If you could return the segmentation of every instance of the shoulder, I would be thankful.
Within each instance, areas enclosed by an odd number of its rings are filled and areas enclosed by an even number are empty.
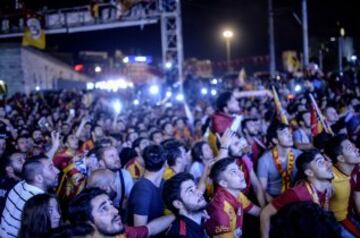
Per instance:
[[[125,180],[125,181],[128,180],[132,180],[132,177],[128,170],[125,169],[121,169],[121,173],[122,173]]]
[[[293,149],[293,152],[296,157],[298,157],[302,152],[302,151],[297,149]]]

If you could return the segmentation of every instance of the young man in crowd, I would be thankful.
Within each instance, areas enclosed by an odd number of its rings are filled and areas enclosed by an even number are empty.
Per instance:
[[[295,147],[300,150],[305,150],[312,149],[313,147],[312,143],[311,130],[311,121],[310,119],[311,115],[309,111],[302,111],[297,113],[296,118],[299,125],[299,127],[294,131],[293,135]]]
[[[89,188],[98,188],[106,192],[110,199],[114,202],[115,199],[117,195],[116,190],[116,174],[110,170],[108,169],[96,169],[98,170],[93,171],[89,177],[88,176],[86,187]]]
[[[357,217],[359,217],[360,203],[360,173],[359,168],[360,158],[359,149],[344,135],[337,135],[329,141],[325,149],[327,156],[332,160],[334,177],[332,182],[334,189],[334,194],[330,201],[330,210],[334,212],[336,219],[342,224],[342,237],[360,237],[360,223]]]
[[[288,189],[293,181],[296,173],[296,169],[295,165],[297,156],[302,152],[293,148],[293,137],[290,129],[287,125],[274,121],[269,127],[267,133],[268,141],[275,145],[271,150],[267,152],[259,159],[258,164],[257,173],[264,191],[266,200],[270,202],[273,198],[278,196]]]
[[[228,154],[231,158],[235,159],[241,170],[243,172],[246,184],[246,188],[242,191],[245,195],[249,195],[250,191],[250,188],[252,188],[256,195],[256,197],[261,207],[265,206],[265,199],[264,192],[261,185],[260,181],[255,172],[253,163],[250,159],[245,153],[245,149],[248,145],[244,138],[239,138],[238,136],[234,136],[229,146],[228,150]]]
[[[121,161],[118,153],[115,147],[111,146],[107,147],[99,148],[99,164],[101,168],[109,169],[111,171],[116,175],[115,184],[116,197],[114,200],[114,205],[122,210],[125,206],[125,201],[130,197],[130,193],[134,185],[133,180],[129,172],[125,169],[121,169]]]
[[[244,212],[257,216],[260,214],[260,208],[252,204],[241,191],[246,188],[246,184],[244,176],[242,172],[234,159],[230,158],[225,158],[216,162],[211,169],[210,177],[213,181],[216,187],[214,198],[210,202],[207,211],[210,217],[206,222],[206,228],[210,237],[235,238],[239,238],[242,236]]]
[[[164,206],[161,194],[162,194],[162,178],[166,165],[166,157],[164,149],[160,146],[156,145],[151,145],[146,147],[144,151],[143,156],[145,164],[145,169],[144,176],[137,181],[132,189],[128,203],[129,224],[136,226],[146,225],[147,224],[154,219],[163,216]]]
[[[9,193],[6,202],[1,221],[1,232],[0,230],[1,237],[17,237],[20,227],[22,215],[22,211],[26,201],[38,194],[44,193],[53,189],[57,186],[59,172],[52,163],[52,161],[45,157],[40,156],[31,158],[26,161],[23,166],[23,171],[22,171],[24,180],[17,183],[13,189]]]
[[[250,156],[254,164],[257,165],[257,162],[260,157],[266,149],[267,148],[261,137],[258,125],[257,126],[259,120],[256,118],[250,118],[242,120],[242,125],[241,127],[246,140],[251,147],[251,152]]]
[[[275,198],[262,210],[260,218],[261,222],[261,230],[262,238],[268,238],[270,229],[270,218],[278,212],[282,208],[291,203],[309,201],[317,204],[325,210],[329,210],[329,205],[332,194],[332,190],[331,181],[334,176],[332,172],[332,163],[321,155],[319,151],[314,149],[310,151],[304,152],[299,156],[296,162],[298,184],[294,187],[289,189],[279,196]]]
[[[143,152],[146,147],[150,144],[150,142],[147,138],[141,137],[139,137],[133,142],[132,147],[136,152],[137,156],[133,159],[126,163],[125,168],[128,170],[135,181],[142,177],[144,173],[144,161],[142,157]]]
[[[167,180],[177,174],[185,171],[189,165],[189,159],[186,152],[184,145],[180,142],[175,140],[170,140],[163,144],[163,146],[166,154],[167,162],[168,167],[166,169],[163,176],[164,180]]]
[[[88,237],[96,238],[100,237],[105,238],[121,237],[134,238],[146,238],[150,236],[156,235],[166,229],[174,219],[174,216],[163,217],[155,220],[146,225],[141,226],[131,227],[124,225],[118,211],[114,206],[109,197],[105,192],[97,188],[93,188],[89,189],[86,189],[79,194],[69,205],[69,217],[70,221],[74,226],[78,223],[90,223],[95,230]]]
[[[22,169],[25,162],[25,154],[24,154],[20,152],[15,152],[7,156],[4,156],[1,160],[1,167],[0,172],[1,170],[0,181],[0,213],[2,214],[5,204],[7,196],[9,192],[22,178]]]
[[[166,237],[171,238],[207,238],[202,222],[205,210],[207,204],[201,192],[197,188],[193,176],[187,173],[179,173],[174,176],[165,182],[164,186],[163,195],[164,202],[167,207],[176,216],[176,220],[171,225],[169,229],[166,233]]]

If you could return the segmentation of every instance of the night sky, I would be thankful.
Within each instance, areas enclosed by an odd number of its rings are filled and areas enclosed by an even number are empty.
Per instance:
[[[232,45],[233,58],[268,54],[267,17],[267,0],[182,0],[184,51],[186,57],[196,57],[201,59],[224,60],[225,56],[225,44],[221,36],[221,32],[224,27],[229,26],[235,31],[236,36]],[[76,52],[82,50],[100,50],[112,53],[115,49],[120,49],[126,54],[142,54],[160,57],[161,51],[160,24],[145,26],[141,31],[140,27],[122,28],[111,30],[72,34],[54,35],[49,35],[47,39],[47,48],[68,52]],[[337,36],[340,25],[346,29],[346,34],[354,36],[356,46],[358,46],[360,35],[360,15],[354,5],[354,1],[345,0],[341,1],[331,0],[308,0],[309,16],[309,30],[310,42],[320,42],[329,41],[331,36]],[[302,50],[302,28],[293,16],[292,11],[301,17],[301,0],[273,0],[275,12],[275,31],[276,49],[278,56],[282,50],[291,49]],[[48,0],[50,7],[58,7],[73,5],[79,5],[79,1],[52,1]],[[40,0],[35,3],[38,5],[46,0]]]

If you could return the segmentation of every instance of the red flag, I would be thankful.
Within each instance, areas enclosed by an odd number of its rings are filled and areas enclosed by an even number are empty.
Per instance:
[[[323,127],[319,118],[315,107],[312,102],[310,111],[311,115],[311,132],[313,137],[317,136],[319,134],[323,131]]]
[[[284,124],[289,125],[288,120],[286,116],[285,111],[282,107],[280,100],[276,91],[274,87],[272,87],[273,95],[274,99],[275,107],[277,114],[279,120]]]

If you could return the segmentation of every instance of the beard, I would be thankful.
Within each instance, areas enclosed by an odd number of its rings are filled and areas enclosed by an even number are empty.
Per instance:
[[[204,211],[207,207],[208,205],[205,201],[205,203],[201,205],[195,204],[197,205],[190,205],[183,202],[184,207],[188,213],[193,214],[198,213]]]

